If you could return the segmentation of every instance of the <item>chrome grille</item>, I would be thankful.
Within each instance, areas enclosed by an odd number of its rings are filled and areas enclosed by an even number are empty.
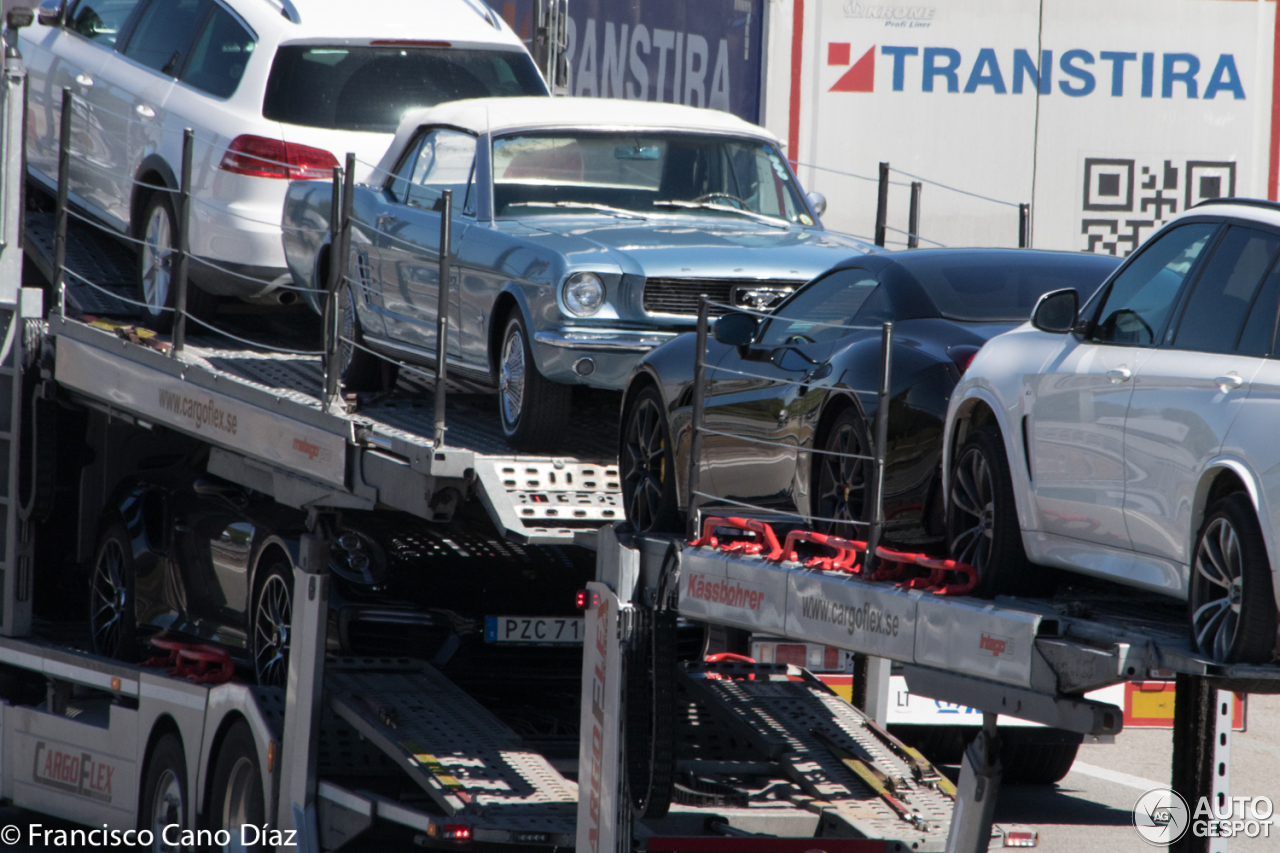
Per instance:
[[[681,278],[648,278],[644,284],[643,305],[646,313],[688,316],[697,316],[698,296],[705,293],[712,302],[762,310],[773,307],[783,296],[804,282],[793,280]],[[711,316],[719,316],[724,310],[713,306],[710,311]]]

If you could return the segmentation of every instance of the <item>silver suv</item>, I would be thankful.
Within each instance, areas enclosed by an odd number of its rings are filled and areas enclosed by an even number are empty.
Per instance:
[[[208,294],[292,299],[281,242],[280,213],[288,179],[327,178],[345,152],[354,151],[361,161],[356,179],[366,178],[386,148],[404,111],[455,99],[494,95],[547,95],[546,86],[520,40],[501,19],[478,0],[380,0],[377,14],[360,13],[339,0],[168,0],[44,0],[37,25],[21,31],[20,45],[29,69],[30,120],[27,152],[30,176],[49,190],[56,183],[62,88],[70,88],[75,97],[69,186],[73,203],[112,229],[141,241],[137,291],[157,322],[164,323],[163,307],[171,304],[168,258],[175,239],[174,191],[179,185],[183,128],[195,129],[191,250],[197,258],[191,265],[194,308],[209,307]]]
[[[1027,562],[1052,566],[1187,600],[1191,632],[1201,652],[1223,662],[1267,663],[1277,651],[1277,572],[1280,562],[1280,352],[1275,335],[1280,306],[1280,203],[1242,199],[1204,202],[1172,220],[1127,260],[1078,312],[1076,292],[1064,290],[1044,295],[1030,323],[987,342],[967,370],[949,403],[944,450],[949,537],[955,556],[978,567],[985,592],[1030,592],[1044,573]]]

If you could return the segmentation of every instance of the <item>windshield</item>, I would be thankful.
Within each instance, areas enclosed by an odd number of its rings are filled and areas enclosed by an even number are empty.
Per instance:
[[[522,51],[297,45],[278,48],[266,89],[263,114],[266,119],[310,127],[394,133],[406,111],[456,100],[496,96],[547,96],[546,86],[529,56]]]
[[[942,316],[954,319],[976,321],[1027,321],[1040,295],[1055,290],[1069,288],[1076,289],[1083,304],[1118,265],[1120,260],[1110,256],[1058,253],[1038,255],[1012,250],[1006,252],[976,252],[969,258],[962,253],[947,252],[934,256],[921,255],[904,260],[903,266],[917,279]]]
[[[793,178],[774,145],[761,140],[680,133],[648,134],[561,132],[512,135],[493,140],[494,209],[497,216],[543,215],[550,209],[595,209],[618,214],[647,214],[681,212],[720,217],[757,218],[808,225],[813,223]]]

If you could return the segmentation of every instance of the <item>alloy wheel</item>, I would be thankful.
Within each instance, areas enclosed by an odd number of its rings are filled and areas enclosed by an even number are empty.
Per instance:
[[[251,816],[251,808],[256,791],[254,775],[257,769],[248,757],[240,757],[231,770],[221,811],[223,828],[243,827],[254,822]],[[243,832],[231,830],[231,843],[221,848],[228,853],[256,849],[242,843]]]
[[[171,277],[172,244],[171,239],[172,230],[169,216],[164,205],[157,205],[146,223],[142,248],[142,280],[144,301],[152,315],[160,315],[167,304]]]
[[[623,475],[628,517],[639,531],[650,531],[661,515],[666,477],[666,446],[661,413],[657,405],[650,399],[642,399],[634,409],[628,425],[624,444]]]
[[[156,787],[153,802],[151,831],[154,838],[153,849],[162,853],[178,853],[181,849],[180,845],[164,843],[165,828],[175,825],[181,826],[184,822],[181,781],[173,770],[166,768],[163,772]]]
[[[1228,660],[1240,629],[1243,598],[1243,557],[1240,536],[1228,517],[1220,517],[1213,520],[1206,529],[1196,553],[1191,593],[1192,627],[1198,648],[1220,661]]]
[[[259,684],[265,686],[284,686],[287,678],[291,623],[291,594],[286,580],[282,575],[273,573],[266,580],[260,593],[254,619],[255,653],[255,666]]]
[[[122,645],[126,608],[132,606],[124,578],[125,556],[121,545],[117,539],[108,539],[101,549],[94,571],[92,582],[92,605],[91,626],[93,646],[98,653],[108,657],[116,657]]]
[[[951,490],[951,500],[961,519],[951,543],[951,552],[956,560],[973,566],[981,577],[989,563],[993,547],[995,504],[991,465],[983,452],[978,447],[971,447],[965,451],[956,467]]]
[[[866,449],[854,423],[845,422],[837,425],[827,442],[819,462],[818,504],[820,517],[827,520],[816,525],[825,532],[848,538],[856,538],[860,521],[864,519],[867,480],[865,460],[853,457],[865,455]]]
[[[346,374],[355,355],[356,350],[354,343],[357,334],[356,307],[355,299],[350,287],[344,289],[343,294],[344,304],[342,308],[339,348],[340,370],[342,374]]]
[[[509,332],[504,343],[500,368],[499,392],[503,418],[506,423],[513,426],[519,422],[523,407],[526,369],[524,339],[522,330],[518,326]]]

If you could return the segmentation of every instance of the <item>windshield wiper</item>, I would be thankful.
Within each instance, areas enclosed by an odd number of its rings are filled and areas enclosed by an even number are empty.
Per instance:
[[[777,218],[725,205],[714,204],[707,202],[693,202],[678,200],[666,200],[652,202],[654,207],[672,207],[688,209],[701,209],[738,214],[774,227],[789,229],[790,224]]]
[[[648,220],[646,216],[637,212],[601,204],[567,201],[549,202],[531,201],[513,203],[506,206],[507,208],[526,207],[545,207],[565,209],[580,209],[597,211],[611,214],[615,216],[643,220]]]

